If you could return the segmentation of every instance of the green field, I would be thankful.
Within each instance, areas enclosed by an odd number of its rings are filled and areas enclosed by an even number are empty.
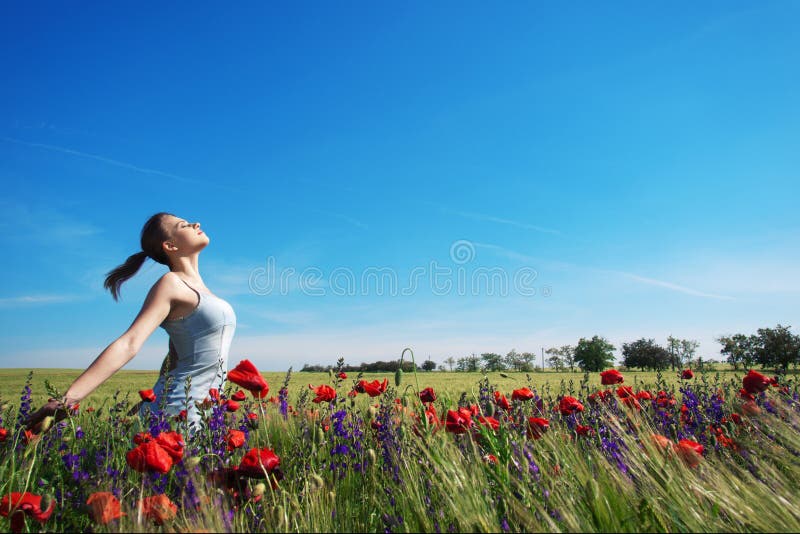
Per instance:
[[[439,395],[457,400],[461,393],[477,394],[480,381],[486,376],[496,388],[506,393],[524,386],[534,387],[541,392],[556,395],[562,390],[574,393],[578,391],[585,374],[581,372],[534,372],[530,373],[508,372],[471,373],[434,371],[428,372],[408,373],[404,374],[404,385],[414,384],[418,379],[420,388],[433,387]],[[33,372],[32,387],[34,404],[39,404],[46,400],[45,379],[63,393],[82,371],[73,369],[0,369],[0,400],[13,401],[19,397],[29,372]],[[119,392],[122,397],[127,393],[138,400],[137,391],[151,388],[158,377],[158,371],[135,371],[121,370],[113,376],[84,401],[84,406],[98,405]],[[329,382],[329,373],[292,372],[290,382],[290,397],[294,398],[304,388]],[[742,372],[719,366],[719,370],[704,374],[698,372],[695,380],[719,381],[723,382],[741,380]],[[625,371],[626,385],[646,384],[651,390],[657,381],[657,372]],[[271,394],[276,395],[286,376],[285,372],[262,372],[271,388]],[[672,387],[680,382],[676,372],[667,370],[661,373],[663,382]],[[394,373],[366,373],[363,378],[370,380],[388,378],[391,384],[394,379]],[[598,374],[592,372],[589,376],[588,387],[593,391],[601,387]],[[348,380],[356,378],[356,373],[349,373]]]

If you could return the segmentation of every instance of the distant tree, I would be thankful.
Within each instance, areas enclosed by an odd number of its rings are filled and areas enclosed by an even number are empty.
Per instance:
[[[596,335],[590,340],[583,338],[580,339],[575,349],[575,361],[583,370],[592,372],[601,371],[613,363],[614,359],[613,353],[614,347],[604,338]]]
[[[671,355],[666,349],[656,344],[654,339],[648,339],[642,338],[634,342],[623,344],[622,348],[623,358],[623,363],[626,367],[633,368],[656,370],[663,370],[670,366]]]
[[[521,356],[514,348],[509,352],[508,352],[504,359],[504,362],[507,367],[508,368],[515,371],[520,371],[522,366],[522,361]]]
[[[450,371],[453,371],[453,366],[455,365],[456,361],[451,355],[444,360],[444,363],[448,365]]]
[[[480,360],[474,353],[470,356],[464,357],[457,359],[456,369],[457,371],[468,372],[475,372],[479,370],[479,364]]]
[[[769,367],[777,369],[781,369],[785,372],[790,364],[797,363],[800,358],[800,337],[791,333],[789,326],[783,326],[779,324],[774,328],[766,328],[758,329],[757,334],[758,343],[755,349],[756,356],[759,364],[765,367]]]
[[[744,334],[739,333],[729,336],[720,336],[716,341],[722,345],[720,353],[726,356],[727,362],[737,371],[740,365],[747,369],[751,368],[756,361],[756,349],[759,343],[758,336],[752,335],[748,336]]]
[[[438,370],[443,372],[447,371],[447,367],[443,364],[439,364],[438,369]],[[452,371],[452,366],[450,370]]]
[[[561,356],[556,353],[550,356],[546,361],[549,366],[554,369],[558,372],[562,372],[565,368],[565,364]]]
[[[483,368],[487,371],[501,371],[507,369],[502,355],[494,353],[484,353],[480,355],[483,362]]]
[[[700,344],[695,340],[682,339],[669,336],[668,339],[667,350],[671,356],[670,360],[670,364],[673,370],[677,367],[689,366],[689,364],[694,358],[696,351]]]
[[[574,372],[575,358],[575,349],[569,345],[565,345],[560,347],[553,347],[546,349],[545,353],[558,357],[561,361],[561,365],[564,367],[569,367],[571,372]],[[553,367],[552,363],[550,367]]]
[[[436,362],[433,361],[429,359],[425,361],[424,361],[422,365],[421,364],[421,369],[425,371],[431,371],[435,370],[437,366]]]
[[[519,370],[523,372],[529,372],[533,370],[534,363],[536,355],[530,352],[523,352],[520,356],[520,366]]]

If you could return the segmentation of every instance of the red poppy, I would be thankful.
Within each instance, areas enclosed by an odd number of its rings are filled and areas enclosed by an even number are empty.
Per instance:
[[[547,419],[536,417],[529,417],[528,420],[527,434],[529,438],[536,439],[541,438],[544,433],[549,429],[549,422]]]
[[[15,492],[4,495],[0,501],[0,516],[5,517],[10,517],[11,527],[11,532],[21,532],[25,526],[24,518],[26,514],[42,524],[48,520],[55,508],[55,500],[50,500],[49,505],[46,509],[42,510],[42,497],[28,492],[21,493]]]
[[[425,410],[425,414],[429,424],[430,425],[438,429],[442,424],[440,419],[435,409],[432,404],[429,404],[427,409]]]
[[[137,504],[140,509],[143,516],[153,521],[158,525],[163,525],[163,523],[172,519],[175,517],[178,509],[176,505],[164,494],[160,494],[144,498]]]
[[[181,460],[183,456],[185,443],[181,434],[173,431],[162,432],[155,438],[155,442],[168,453],[174,462],[177,462]]]
[[[692,440],[682,439],[672,447],[688,467],[693,468],[697,467],[702,459],[702,455],[704,451],[704,446]]]
[[[337,375],[339,379],[343,380],[347,379],[347,375],[345,372],[341,372]]]
[[[576,398],[569,396],[565,396],[560,399],[559,405],[559,409],[562,415],[568,416],[568,415],[584,411],[584,407]]]
[[[420,400],[424,403],[431,403],[436,401],[437,397],[432,387],[428,387],[419,392]]]
[[[576,425],[576,429],[575,427],[576,433],[580,436],[589,436],[593,435],[595,431],[594,430],[591,426],[585,425]]]
[[[489,464],[496,465],[498,465],[499,461],[497,457],[493,454],[487,454],[482,457],[483,461]]]
[[[750,400],[743,403],[742,406],[742,412],[749,416],[755,416],[761,414],[761,409],[754,400]]]
[[[384,379],[382,383],[377,380],[370,382],[365,381],[367,380],[360,380],[356,387],[357,392],[366,393],[371,397],[375,397],[380,395],[384,393],[388,385],[388,379]]]
[[[245,434],[243,431],[236,429],[229,429],[225,437],[225,441],[227,445],[227,450],[230,451],[234,450],[243,446],[245,442]]]
[[[315,387],[309,384],[309,389],[312,389],[315,393],[316,397],[311,401],[315,403],[326,402],[330,402],[335,399],[337,394],[334,388],[327,385],[322,385]]]
[[[266,396],[269,390],[269,386],[257,369],[249,360],[244,359],[233,369],[229,372],[227,376],[230,381],[248,390],[255,396],[262,398]]]
[[[637,398],[633,395],[629,395],[621,398],[622,403],[629,408],[634,409],[638,411],[641,410],[641,406]]]
[[[121,517],[126,514],[122,513],[120,507],[120,503],[116,496],[110,492],[94,492],[88,498],[86,503],[89,510],[89,514],[92,518],[94,522],[104,525]]]
[[[742,420],[739,414],[735,413],[733,413],[732,415],[731,413],[731,418],[734,423],[738,425],[740,425],[742,424]]]
[[[599,402],[605,402],[609,400],[609,399],[613,397],[613,392],[610,390],[598,390],[597,392],[592,394],[588,395],[588,399],[592,404],[596,404]]]
[[[239,403],[234,400],[230,399],[225,402],[225,407],[227,412],[233,412],[237,411],[240,407]]]
[[[247,418],[252,421],[258,420],[258,414],[257,414],[253,412],[249,412],[247,415]]]
[[[468,408],[459,408],[457,411],[449,410],[447,412],[445,424],[446,431],[456,434],[462,434],[467,432],[467,430],[473,426],[472,413]]]
[[[246,397],[245,393],[241,390],[236,391],[231,397],[231,399],[235,401],[240,402],[245,401]]]
[[[744,387],[739,390],[739,397],[744,400],[749,401],[755,400],[755,396],[747,391]]]
[[[489,427],[495,431],[499,429],[500,424],[498,420],[493,417],[489,417],[479,416],[478,418],[478,422],[483,425]]]
[[[642,400],[650,400],[654,397],[652,395],[649,391],[645,390],[643,390],[636,393],[636,395],[637,399]]]
[[[659,407],[664,408],[670,407],[676,405],[676,399],[671,395],[662,390],[657,393],[656,399],[656,403]]]
[[[611,385],[624,382],[624,377],[620,372],[615,369],[610,369],[600,373],[602,385]]]
[[[40,439],[40,435],[35,433],[31,430],[25,429],[22,435],[23,441],[26,445],[37,441]]]
[[[509,402],[505,395],[502,395],[499,391],[495,391],[494,394],[495,403],[501,408],[507,411],[509,411],[511,407]]]
[[[4,442],[7,438],[8,432],[8,430],[4,428],[0,428],[0,442]]]
[[[133,438],[133,440],[134,444],[139,445],[148,441],[150,441],[153,439],[151,434],[147,432],[141,432],[136,434]]]
[[[153,390],[154,389],[148,389],[144,390],[139,390],[139,395],[142,400],[146,402],[153,402],[156,400],[156,396]]]
[[[126,463],[133,469],[140,472],[153,471],[164,474],[168,472],[173,464],[172,456],[160,445],[154,441],[147,441],[130,450],[126,455]]]
[[[681,379],[691,379],[695,376],[694,375],[693,371],[690,369],[686,369],[682,371],[681,375]]]
[[[664,436],[659,434],[651,434],[651,440],[656,447],[664,450],[668,450],[673,444],[671,440]]]
[[[751,369],[743,379],[743,387],[746,391],[748,393],[752,395],[765,391],[770,385],[770,379],[763,375]]]
[[[220,396],[218,388],[210,388],[209,391],[209,397],[215,402],[219,402],[220,398]]]
[[[529,388],[526,387],[518,389],[512,391],[512,400],[517,400],[526,401],[532,399],[534,396],[534,394]]]
[[[255,448],[249,450],[241,460],[238,471],[241,475],[253,478],[265,478],[267,473],[273,472],[280,465],[280,459],[271,449],[267,448],[259,449]]]
[[[175,418],[176,420],[181,421],[186,421],[187,417],[187,412],[184,408],[184,410],[181,410],[177,416]]]

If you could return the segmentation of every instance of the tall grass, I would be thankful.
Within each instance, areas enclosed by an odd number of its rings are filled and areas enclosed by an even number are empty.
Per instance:
[[[509,411],[496,405],[494,391],[512,396],[507,381],[481,377],[461,395],[443,394],[433,404],[433,422],[426,416],[416,388],[426,387],[425,374],[387,389],[380,397],[348,396],[356,380],[326,379],[338,391],[334,402],[313,403],[306,384],[294,388],[295,374],[271,388],[287,390],[271,401],[248,399],[237,412],[227,412],[223,404],[207,403],[207,428],[187,439],[183,458],[166,474],[134,472],[125,461],[135,433],[185,429],[180,421],[128,417],[132,397],[120,394],[89,412],[87,407],[27,444],[18,417],[33,409],[25,403],[8,403],[2,412],[2,426],[10,431],[0,447],[0,493],[28,492],[51,496],[56,502],[54,514],[42,526],[28,516],[27,530],[302,532],[616,531],[621,532],[800,531],[800,414],[796,382],[783,378],[749,404],[738,395],[742,376],[724,381],[717,376],[700,376],[671,389],[660,379],[635,385],[634,392],[663,390],[675,405],[642,399],[639,408],[625,402],[612,390],[605,401],[589,402],[597,377],[535,389],[534,399],[513,401]],[[228,483],[247,448],[271,448],[280,458],[280,468],[264,479],[239,477],[240,484]],[[128,514],[103,526],[93,519],[86,506],[89,495],[99,491],[113,491]],[[140,498],[161,493],[168,495],[178,508],[177,516],[158,527],[143,516],[135,504]],[[448,432],[447,411],[474,406],[470,429],[463,433]],[[244,448],[228,451],[224,438],[229,428],[245,430],[248,439]],[[585,406],[583,412],[559,413],[559,399],[571,393]],[[688,455],[676,446],[680,439],[691,439],[705,447],[701,457]],[[547,418],[550,426],[544,433],[530,432],[528,417]],[[481,424],[479,416],[496,418],[498,429]],[[651,436],[662,435],[671,442],[666,448]],[[221,402],[238,388],[230,384]],[[9,520],[2,518],[0,529],[10,530]],[[258,415],[257,424],[248,418],[249,411]],[[581,433],[578,424],[592,429]],[[520,379],[512,387],[526,386]]]

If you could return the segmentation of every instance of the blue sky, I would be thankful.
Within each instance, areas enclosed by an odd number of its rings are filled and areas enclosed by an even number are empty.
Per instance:
[[[129,326],[163,267],[150,261],[123,289],[119,304],[101,288],[105,274],[138,249],[141,226],[152,213],[165,210],[201,223],[212,242],[200,257],[201,274],[210,289],[233,304],[239,323],[231,351],[232,362],[248,357],[266,371],[345,359],[349,363],[397,358],[407,345],[422,359],[515,350],[532,352],[599,334],[618,346],[644,336],[665,344],[668,335],[700,341],[700,356],[719,358],[716,336],[797,322],[800,165],[800,36],[795,32],[800,8],[796,2],[613,3],[461,2],[238,3],[224,8],[190,4],[6,3],[0,22],[0,209],[0,367],[84,367]],[[127,368],[156,369],[167,350],[167,335],[159,328]],[[258,286],[269,264],[276,276],[293,272],[285,291]],[[343,279],[353,282],[353,291],[341,291]]]

